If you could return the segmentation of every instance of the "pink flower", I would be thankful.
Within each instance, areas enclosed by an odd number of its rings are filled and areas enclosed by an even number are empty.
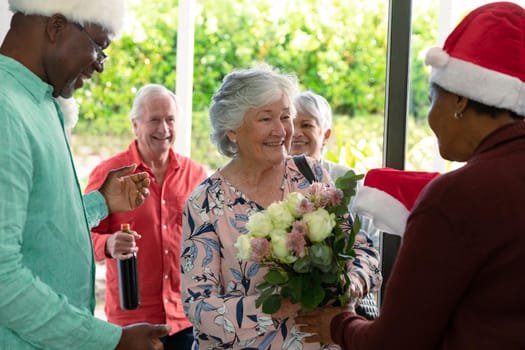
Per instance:
[[[297,232],[292,230],[292,232],[288,235],[287,242],[287,248],[294,252],[296,256],[301,257],[303,257],[306,244],[305,236],[304,233]]]
[[[251,260],[253,261],[260,262],[261,260],[269,255],[271,251],[271,247],[269,241],[263,238],[254,237],[251,241],[251,250],[252,248],[251,256]]]
[[[326,196],[327,200],[326,201],[326,205],[331,206],[337,206],[340,204],[343,197],[343,193],[340,189],[336,188],[327,188],[326,191]]]
[[[299,221],[295,221],[292,225],[291,233],[304,234],[302,235],[306,234],[307,230],[307,226],[305,222],[300,220]]]
[[[341,203],[341,199],[343,198],[343,193],[340,189],[333,187],[328,187],[323,184],[319,183],[314,183],[310,186],[309,193],[309,200],[317,206],[315,207],[337,206]]]
[[[301,216],[307,213],[311,212],[316,209],[315,208],[314,203],[310,202],[309,200],[305,198],[306,199],[301,200],[296,210],[298,214],[302,215]]]
[[[318,182],[314,182],[309,188],[310,200],[312,202],[317,206],[322,206],[323,204],[322,205],[323,194],[326,188],[324,184]]]

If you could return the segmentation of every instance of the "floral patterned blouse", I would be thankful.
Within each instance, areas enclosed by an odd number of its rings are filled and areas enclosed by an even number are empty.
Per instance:
[[[255,307],[256,292],[255,286],[261,282],[266,270],[253,262],[242,262],[237,259],[237,250],[234,246],[238,236],[247,232],[245,225],[250,214],[265,209],[249,198],[226,180],[218,170],[194,190],[186,204],[183,220],[183,231],[181,295],[187,317],[193,325],[195,336],[194,349],[323,349],[319,344],[303,343],[303,339],[308,333],[303,333],[295,326],[294,319],[289,317],[274,321],[270,315]],[[351,268],[364,278],[367,285],[365,289],[372,291],[379,287],[381,280],[378,264],[378,254],[365,234],[361,233],[356,239],[356,257]],[[289,192],[306,192],[310,184],[298,170],[292,158],[287,158],[286,163],[283,194],[284,199]],[[308,159],[318,181],[332,185],[330,178],[318,162]],[[324,348],[337,347],[334,345],[325,345]]]

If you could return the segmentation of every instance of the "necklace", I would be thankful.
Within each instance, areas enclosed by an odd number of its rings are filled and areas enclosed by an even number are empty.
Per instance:
[[[285,166],[283,176],[281,184],[280,189],[282,193],[281,194],[281,200],[284,199],[284,193],[285,187],[287,180],[288,175]]]

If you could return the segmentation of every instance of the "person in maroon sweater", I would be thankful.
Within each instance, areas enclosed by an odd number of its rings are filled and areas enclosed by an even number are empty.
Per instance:
[[[525,122],[525,9],[513,3],[499,2],[479,7],[466,16],[448,37],[443,48],[433,48],[427,54],[426,63],[432,66],[430,96],[429,125],[437,137],[441,156],[446,159],[466,163],[462,168],[436,177],[422,192],[408,219],[403,242],[387,286],[380,317],[374,321],[368,321],[351,311],[327,307],[298,317],[297,323],[305,324],[300,330],[315,333],[308,341],[322,341],[339,344],[344,349],[360,350],[383,349],[423,350],[430,349],[462,350],[507,349],[525,349],[525,273],[525,214]]]

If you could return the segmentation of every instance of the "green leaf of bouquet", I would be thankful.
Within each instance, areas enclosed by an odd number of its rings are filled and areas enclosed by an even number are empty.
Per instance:
[[[264,300],[270,296],[270,295],[274,294],[277,289],[278,288],[273,287],[269,287],[261,291],[260,296],[261,299]]]
[[[303,295],[301,301],[302,308],[306,311],[312,310],[319,306],[323,299],[325,294],[325,290],[319,285],[311,286],[311,288],[307,288],[303,289]]]
[[[342,176],[338,178],[337,178],[335,183],[337,187],[343,191],[354,190],[355,192],[356,186],[358,181],[364,178],[364,174],[356,174],[353,170],[349,170]]]
[[[350,234],[348,238],[345,254],[346,255],[350,255],[355,256],[355,254],[353,248],[355,240],[356,235],[358,234],[361,228],[361,223],[360,219],[358,215],[355,215],[353,222],[352,228]]]
[[[255,305],[257,308],[261,306],[264,301],[264,300],[261,296],[263,295],[260,295],[260,296],[256,298],[255,303]]]
[[[343,252],[346,246],[346,238],[344,237],[339,238],[339,237],[334,241],[333,246],[333,248],[335,252]]]
[[[288,283],[288,287],[290,295],[290,298],[293,303],[296,303],[300,301],[302,297],[302,291],[304,283],[303,280],[309,276],[301,275],[296,275],[290,279]]]
[[[343,193],[343,197],[342,202],[340,206],[346,208],[347,207],[351,197],[355,195],[358,180],[362,179],[365,176],[361,174],[357,175],[353,170],[349,170],[341,177],[336,180],[336,187],[340,189]]]
[[[261,282],[256,285],[256,289],[259,290],[263,290],[268,288],[272,286],[271,284],[265,281]]]
[[[291,293],[290,289],[288,285],[286,285],[282,287],[280,291],[280,295],[281,295],[283,299],[290,299],[291,297]]]
[[[337,281],[338,277],[337,268],[335,272],[331,271],[334,269],[330,268],[330,271],[326,271],[325,273],[320,274],[320,278],[322,283],[330,284],[334,284]]]
[[[273,270],[268,271],[264,277],[265,281],[271,284],[276,285],[282,284],[287,282],[289,278],[287,273],[285,271]]]
[[[347,199],[349,200],[345,200],[344,198],[341,200],[345,202],[334,209],[333,211],[336,216],[342,216],[348,212],[348,205],[350,198]]]
[[[281,306],[281,302],[282,298],[279,294],[273,294],[267,298],[263,303],[262,308],[263,312],[267,314],[272,314],[278,311]]]
[[[328,271],[333,257],[332,249],[328,246],[319,244],[314,244],[310,249],[312,265],[324,271]]]
[[[350,234],[341,230],[339,226],[337,226],[334,235],[334,241],[332,245],[333,247],[334,252],[344,252],[347,248],[349,246],[348,241]]]
[[[308,255],[304,257],[297,260],[293,265],[293,270],[299,273],[306,273],[310,272],[312,268],[312,264],[311,257]]]
[[[262,306],[260,305],[265,302],[265,300],[269,298],[270,296],[274,294],[277,289],[276,287],[268,284],[268,286],[264,288],[261,288],[261,286],[264,282],[257,285],[257,289],[260,290],[260,293],[256,300],[256,307]]]
[[[348,274],[343,274],[344,279],[344,283],[342,293],[340,293],[339,300],[341,301],[341,305],[346,305],[346,301],[348,301],[350,297],[351,280]]]
[[[346,285],[349,289],[350,287],[351,281],[350,276],[349,274],[342,274],[344,281],[345,287]]]

